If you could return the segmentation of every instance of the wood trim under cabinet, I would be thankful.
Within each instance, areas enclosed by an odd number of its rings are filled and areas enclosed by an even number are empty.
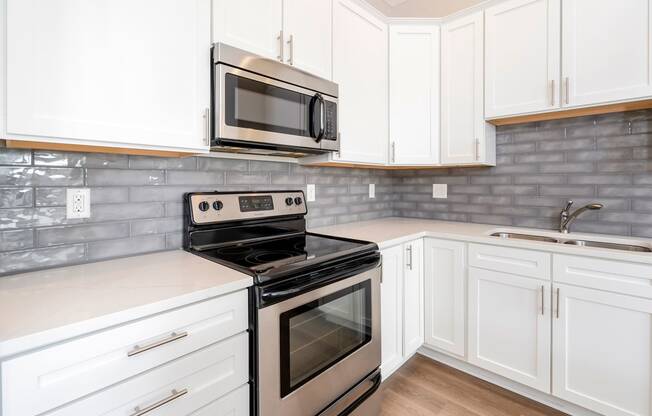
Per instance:
[[[6,148],[27,149],[52,150],[59,151],[98,153],[120,154],[133,155],[148,156],[165,157],[187,157],[195,155],[197,153],[170,151],[154,150],[116,147],[83,145],[60,143],[30,141],[14,140],[6,140]]]
[[[652,100],[644,100],[640,101],[628,102],[589,107],[569,109],[544,113],[523,115],[485,120],[489,123],[498,126],[554,120],[570,118],[583,116],[598,115],[621,112],[648,109],[652,109]]]

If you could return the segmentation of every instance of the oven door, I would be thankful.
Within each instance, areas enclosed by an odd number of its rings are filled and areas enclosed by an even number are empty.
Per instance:
[[[338,150],[337,129],[337,99],[311,90],[222,64],[217,64],[215,77],[217,81],[214,107],[216,111],[214,144],[221,146],[246,146],[285,150],[290,149],[301,149],[319,153],[326,150]]]
[[[335,401],[379,368],[381,358],[380,339],[380,267],[365,272],[258,310],[258,320],[259,416],[298,416],[315,415]]]

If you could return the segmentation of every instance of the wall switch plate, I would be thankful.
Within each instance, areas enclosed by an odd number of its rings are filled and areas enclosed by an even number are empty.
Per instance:
[[[447,197],[447,184],[433,184],[433,189],[432,198],[441,199],[446,199]]]
[[[369,198],[373,199],[374,197],[375,199],[375,184],[369,184]]]
[[[306,199],[307,197],[307,202],[314,202],[316,199],[316,195],[315,184],[307,184],[307,192]]]
[[[66,200],[67,218],[69,219],[90,218],[90,188],[68,188],[66,191]]]

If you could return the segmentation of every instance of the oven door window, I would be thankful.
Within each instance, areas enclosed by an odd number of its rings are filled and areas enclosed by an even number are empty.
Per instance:
[[[231,126],[292,135],[310,137],[309,126],[310,101],[312,97],[298,92],[227,73],[225,77],[225,121],[227,125]]]
[[[284,397],[371,341],[371,281],[367,280],[358,284],[303,305],[280,315],[281,379],[281,395]]]

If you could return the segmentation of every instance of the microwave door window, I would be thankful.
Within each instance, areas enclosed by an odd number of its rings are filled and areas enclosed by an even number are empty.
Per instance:
[[[226,94],[225,116],[227,125],[298,136],[309,136],[308,126],[310,97],[300,93],[231,74],[226,74],[225,84]]]

